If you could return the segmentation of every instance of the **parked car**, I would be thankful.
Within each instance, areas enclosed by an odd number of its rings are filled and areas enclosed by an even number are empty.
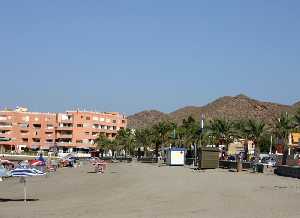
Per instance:
[[[277,163],[276,158],[269,156],[268,157],[264,157],[261,159],[261,163],[266,166],[275,167],[276,163]]]

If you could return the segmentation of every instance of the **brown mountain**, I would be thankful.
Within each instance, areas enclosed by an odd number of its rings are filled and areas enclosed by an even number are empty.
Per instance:
[[[161,121],[164,121],[169,119],[168,115],[162,112],[155,110],[148,110],[140,112],[128,117],[128,127],[137,129],[138,128],[142,128],[149,127]]]
[[[245,119],[249,118],[258,119],[262,120],[268,123],[271,123],[273,119],[279,116],[283,112],[294,113],[295,109],[299,106],[300,108],[300,101],[292,106],[268,102],[259,101],[248,97],[244,95],[238,95],[234,97],[228,96],[222,97],[202,107],[190,106],[179,109],[171,113],[167,114],[155,110],[149,111],[144,111],[133,115],[128,117],[129,128],[138,128],[149,127],[154,124],[162,120],[169,120],[173,121],[177,123],[181,123],[183,119],[189,116],[193,116],[197,120],[199,120],[202,113],[206,119],[220,118],[235,119]]]
[[[300,101],[294,104],[293,103],[293,107],[295,110],[300,109]]]

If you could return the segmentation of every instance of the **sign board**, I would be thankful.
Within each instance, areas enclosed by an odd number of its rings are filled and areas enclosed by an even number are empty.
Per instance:
[[[180,166],[185,164],[185,149],[181,148],[172,148],[168,150],[167,163],[168,165],[172,165],[176,166],[174,165]]]

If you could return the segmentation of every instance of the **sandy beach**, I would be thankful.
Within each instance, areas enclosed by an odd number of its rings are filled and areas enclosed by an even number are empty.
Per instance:
[[[23,187],[16,178],[10,178],[0,183],[0,218],[31,217],[56,217],[70,218],[83,217],[203,217],[212,218],[216,217],[235,218],[296,218],[300,217],[300,180],[276,176],[271,173],[259,174],[254,174],[247,172],[237,173],[219,169],[203,171],[196,171],[186,167],[173,167],[136,163],[118,163],[110,164],[105,174],[101,175],[92,173],[93,169],[87,164],[79,168],[66,168],[60,169],[53,175],[46,177],[28,178],[28,198],[35,200],[27,203],[20,201],[23,197]]]

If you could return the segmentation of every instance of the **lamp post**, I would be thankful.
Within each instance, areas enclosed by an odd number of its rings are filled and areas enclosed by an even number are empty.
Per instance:
[[[204,114],[201,114],[201,124],[199,138],[200,136],[199,143],[200,147],[202,147],[202,139],[201,139],[204,128],[204,121],[205,117]],[[194,167],[196,167],[198,165],[197,160],[197,145],[195,142],[194,147]]]
[[[273,138],[271,134],[270,143],[270,148],[269,153],[271,156],[272,152]]]

